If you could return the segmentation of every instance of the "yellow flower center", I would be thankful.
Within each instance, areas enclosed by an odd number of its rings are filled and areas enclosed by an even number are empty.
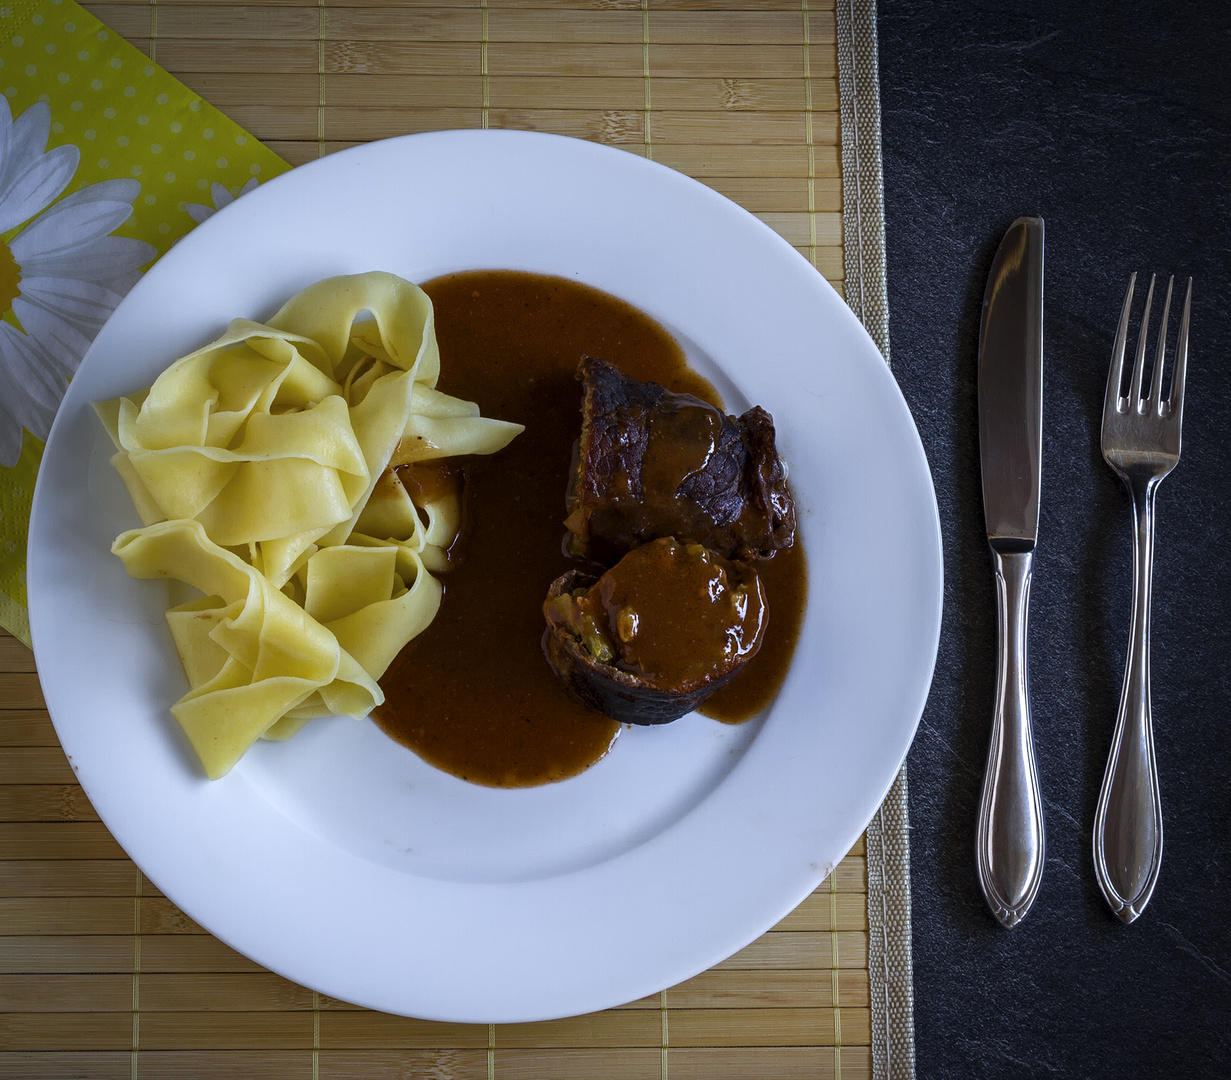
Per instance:
[[[21,270],[7,243],[0,243],[0,313],[5,313],[11,310],[13,301],[20,293]]]

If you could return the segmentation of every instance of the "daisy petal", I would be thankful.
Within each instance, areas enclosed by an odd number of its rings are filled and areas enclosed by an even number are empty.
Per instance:
[[[28,335],[42,346],[54,360],[55,366],[69,375],[74,372],[88,346],[120,300],[117,294],[96,284],[58,279],[37,279],[42,285],[54,287],[46,291],[36,288],[27,288],[28,282],[22,282],[22,295],[14,301],[13,309]]]
[[[69,144],[57,148],[20,168],[0,192],[0,232],[8,231],[42,211],[60,194],[71,180],[78,166],[80,154],[76,146]]]
[[[12,150],[12,121],[10,108],[7,98],[0,102],[0,189],[5,186],[8,175],[12,170],[14,162]]]
[[[124,202],[132,206],[133,199],[142,193],[142,183],[138,180],[102,180],[97,183],[90,183],[62,199],[55,205],[55,209],[68,209],[86,202]]]
[[[14,309],[28,335],[38,341],[46,354],[49,366],[64,378],[72,378],[83,356],[98,328],[92,328],[90,333],[86,334],[56,314],[41,308],[24,305],[19,312],[17,302]]]
[[[67,319],[101,325],[119,302],[120,298],[115,292],[98,283],[68,278],[37,278],[29,277],[23,279],[20,285],[20,299],[54,312]]]
[[[19,312],[16,303],[14,309],[28,335],[37,340],[47,353],[50,365],[65,377],[72,377],[90,343],[97,334],[99,326],[82,326],[65,319],[59,314],[44,308],[22,305]]]
[[[141,184],[139,180],[131,178],[118,178],[98,182],[81,188],[66,198],[76,200],[100,196],[110,199],[132,203],[141,192]]]
[[[0,399],[0,465],[10,468],[16,465],[19,460],[22,442],[22,425],[16,419],[9,416],[3,405],[3,399]]]
[[[44,154],[50,132],[51,112],[49,104],[43,101],[39,101],[30,106],[11,123],[12,133],[11,151],[15,162],[21,163],[35,161]]]
[[[133,211],[130,203],[109,200],[82,202],[70,205],[67,198],[49,209],[29,225],[9,246],[14,256],[24,267],[26,260],[38,255],[59,255],[82,250],[93,241],[110,233],[129,218]]]
[[[27,277],[69,277],[106,284],[122,294],[128,290],[115,287],[114,281],[121,277],[126,279],[133,272],[156,256],[156,248],[142,241],[126,237],[105,236],[91,241],[72,251],[19,256],[22,274]]]
[[[7,322],[0,322],[0,365],[19,388],[16,398],[18,416],[25,424],[28,417],[22,415],[21,402],[47,410],[53,415],[66,389],[66,382],[49,362],[47,357],[31,339]]]
[[[3,139],[0,145],[0,191],[8,190],[15,176],[37,161],[44,155],[50,125],[50,106],[45,102],[39,102],[29,108],[14,124],[7,99],[0,114],[0,126],[3,130]]]
[[[123,202],[131,205],[141,190],[140,182],[134,179],[112,179],[88,185],[69,195],[63,200],[60,206],[73,206],[83,202],[104,201]]]
[[[9,467],[15,465],[20,455],[23,427],[39,438],[45,440],[55,416],[55,409],[45,407],[25,397],[19,385],[10,382],[9,375],[3,370],[4,362],[0,352],[0,464]]]
[[[30,428],[35,435],[40,431],[50,431],[50,418],[42,408],[24,403],[19,406],[21,392],[19,387],[12,383],[4,367],[3,354],[0,350],[0,465],[11,467],[17,463],[21,452],[23,427]]]

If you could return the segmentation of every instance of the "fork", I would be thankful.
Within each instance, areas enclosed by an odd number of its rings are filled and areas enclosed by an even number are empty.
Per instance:
[[[1161,863],[1163,828],[1152,728],[1150,688],[1150,618],[1155,496],[1159,483],[1179,461],[1192,285],[1190,277],[1180,324],[1168,397],[1164,400],[1161,393],[1174,276],[1168,282],[1150,383],[1144,384],[1145,358],[1155,282],[1152,275],[1146,298],[1127,398],[1121,395],[1127,335],[1136,278],[1135,272],[1130,280],[1112,352],[1101,428],[1101,449],[1106,462],[1124,480],[1132,496],[1134,566],[1129,649],[1113,741],[1097,807],[1093,837],[1095,874],[1106,901],[1126,925],[1141,915],[1152,894]]]

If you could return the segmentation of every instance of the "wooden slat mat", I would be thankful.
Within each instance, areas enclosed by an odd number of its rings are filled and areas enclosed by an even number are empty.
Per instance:
[[[0,1077],[282,1078],[648,1078],[855,1078],[872,1076],[867,865],[863,838],[824,884],[784,921],[741,953],[678,987],[605,1013],[539,1024],[479,1026],[432,1023],[382,1015],[322,997],[261,969],[200,930],[144,878],[107,833],[74,780],[46,714],[30,652],[8,635],[0,636]],[[610,143],[682,170],[740,202],[791,242],[841,290],[844,282],[837,48],[832,0],[406,0],[391,2],[276,0],[244,4],[128,1],[85,3],[88,9],[294,164],[367,140],[416,131],[487,126],[551,131]]]
[[[836,37],[833,0],[396,0],[383,4],[353,0],[276,0],[246,4],[115,1],[83,5],[294,165],[359,142],[412,132],[471,127],[506,127],[553,132],[617,145],[700,178],[755,213],[807,255],[836,284],[843,280]]]

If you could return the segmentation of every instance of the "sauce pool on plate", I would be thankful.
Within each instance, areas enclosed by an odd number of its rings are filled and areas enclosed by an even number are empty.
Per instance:
[[[499,787],[533,786],[573,777],[603,757],[621,726],[577,703],[554,676],[542,652],[544,598],[551,581],[580,564],[563,553],[564,510],[574,443],[579,432],[581,387],[575,375],[581,355],[601,356],[634,377],[722,405],[712,385],[690,369],[675,339],[648,316],[610,295],[565,279],[510,271],[473,271],[441,277],[422,285],[433,301],[441,362],[440,390],[478,404],[482,414],[525,425],[525,431],[496,456],[466,459],[459,473],[439,477],[424,469],[402,479],[415,484],[462,483],[466,515],[461,537],[449,555],[454,568],[441,576],[445,594],[436,620],[404,649],[380,682],[387,699],[372,715],[382,730],[433,765],[470,782]],[[771,702],[788,670],[806,603],[806,562],[799,543],[756,565],[768,600],[769,617],[763,647],[742,672],[707,701],[701,712],[728,723],[746,720]]]

